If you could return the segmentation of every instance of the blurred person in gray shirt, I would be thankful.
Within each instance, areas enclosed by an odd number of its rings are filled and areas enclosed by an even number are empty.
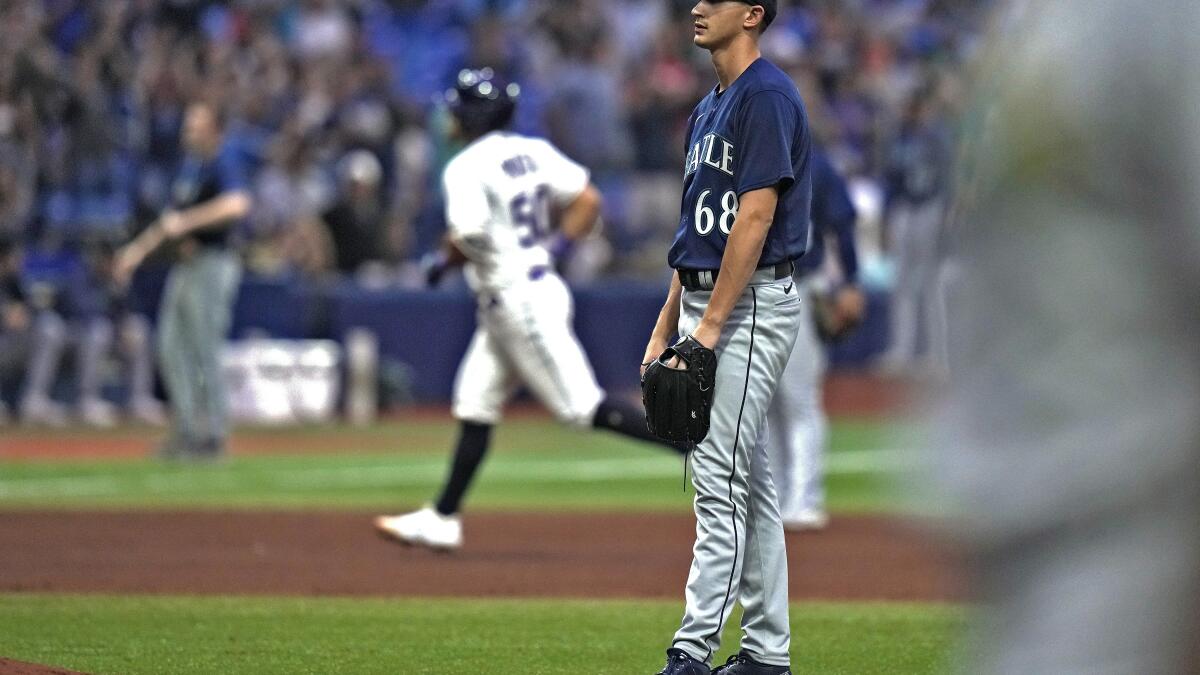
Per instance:
[[[966,277],[952,310],[952,382],[937,417],[940,434],[932,476],[958,517],[949,523],[967,550],[978,600],[967,673],[1142,675],[1197,672],[1197,625],[1200,620],[1200,225],[1200,82],[1195,75],[1200,59],[1200,4],[1192,0],[1048,0],[1014,12],[995,34],[981,80],[980,106],[968,120],[969,132],[983,139],[977,161],[976,200],[959,224]]]
[[[913,96],[897,137],[892,146],[884,182],[886,197],[885,216],[887,223],[890,253],[895,262],[895,284],[891,300],[889,347],[880,364],[886,372],[897,374],[926,370],[938,375],[945,369],[944,318],[940,313],[942,306],[940,276],[943,258],[939,243],[943,235],[951,154],[946,131],[944,113],[931,90]],[[923,360],[918,359],[918,338],[923,334],[927,343]]]

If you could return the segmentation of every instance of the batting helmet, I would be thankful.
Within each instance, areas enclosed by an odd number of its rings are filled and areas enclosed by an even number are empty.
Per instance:
[[[520,92],[520,85],[505,82],[490,68],[464,69],[459,74],[454,88],[445,93],[450,110],[466,133],[471,136],[478,136],[507,126],[511,121]]]

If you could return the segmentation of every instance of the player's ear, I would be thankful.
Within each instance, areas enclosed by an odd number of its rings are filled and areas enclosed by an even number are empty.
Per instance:
[[[743,28],[761,35],[765,27],[765,11],[763,7],[759,5],[750,5],[748,9],[748,14],[743,24]]]

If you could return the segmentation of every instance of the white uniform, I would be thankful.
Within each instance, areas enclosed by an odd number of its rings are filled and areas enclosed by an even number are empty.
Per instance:
[[[492,132],[470,144],[449,162],[443,176],[450,239],[469,259],[464,273],[479,302],[477,329],[455,380],[453,412],[457,419],[492,425],[500,420],[503,404],[522,381],[562,422],[589,427],[604,395],[572,330],[573,302],[565,283],[553,270],[553,258],[544,243],[550,231],[550,213],[576,199],[589,183],[588,171],[562,154],[548,142],[505,132]]]
[[[784,527],[820,527],[825,522],[824,456],[828,438],[828,425],[822,399],[822,387],[827,365],[826,347],[817,333],[809,291],[821,283],[816,277],[820,273],[813,273],[797,280],[797,288],[801,298],[799,328],[796,341],[768,411],[768,425],[772,432],[767,442],[767,453],[771,461]]]

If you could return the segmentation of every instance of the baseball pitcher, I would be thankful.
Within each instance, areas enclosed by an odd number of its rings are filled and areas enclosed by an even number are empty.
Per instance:
[[[741,650],[713,672],[729,675],[789,674],[789,629],[786,554],[783,529],[765,445],[767,410],[798,334],[801,298],[792,277],[793,261],[803,255],[809,243],[811,141],[806,111],[795,85],[779,68],[761,57],[757,41],[778,13],[776,1],[702,1],[693,7],[694,43],[710,52],[719,84],[698,104],[689,121],[681,220],[668,259],[676,274],[643,358],[643,395],[651,428],[660,436],[692,443],[691,462],[697,523],[694,557],[686,588],[686,611],[660,675],[704,675],[719,646],[722,629],[737,601],[743,605]],[[668,348],[676,333],[685,338]]]

